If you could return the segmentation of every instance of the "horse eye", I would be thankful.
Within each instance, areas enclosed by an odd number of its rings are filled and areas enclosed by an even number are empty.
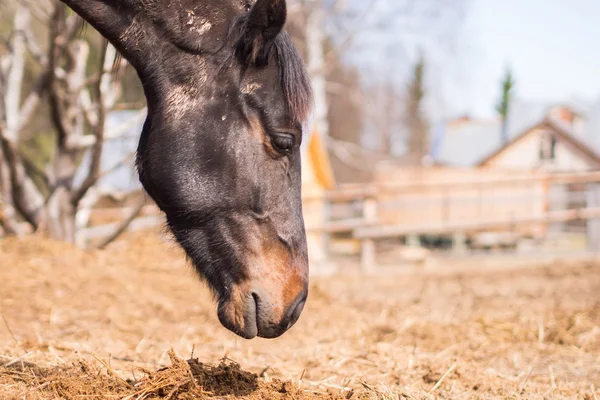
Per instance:
[[[294,146],[295,142],[293,135],[283,134],[277,134],[272,137],[271,142],[275,148],[283,153],[287,153],[291,151]]]
[[[252,7],[251,3],[250,2],[246,2],[244,6],[245,10],[246,11],[250,11]]]

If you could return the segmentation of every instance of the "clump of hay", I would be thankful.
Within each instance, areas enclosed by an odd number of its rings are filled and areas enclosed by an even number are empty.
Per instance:
[[[297,385],[275,379],[268,382],[261,381],[258,375],[241,369],[239,365],[231,360],[225,359],[215,366],[204,364],[195,359],[185,360],[178,357],[172,349],[169,353],[171,365],[154,372],[142,369],[137,369],[143,377],[124,380],[105,363],[100,361],[100,366],[80,359],[73,364],[51,368],[41,368],[32,363],[16,362],[7,367],[0,367],[0,397],[4,399],[20,399],[27,393],[27,399],[41,400],[58,398],[72,400],[88,397],[117,398],[124,400],[160,399],[175,400],[238,398],[251,400],[266,399],[313,399],[317,398],[342,399],[347,396],[322,393],[303,392]]]

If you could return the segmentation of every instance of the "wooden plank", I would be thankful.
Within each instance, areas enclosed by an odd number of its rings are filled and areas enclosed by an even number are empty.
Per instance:
[[[355,229],[353,233],[356,238],[361,239],[378,239],[403,236],[416,233],[427,234],[450,234],[456,232],[472,232],[490,229],[511,229],[516,225],[542,223],[556,221],[567,221],[581,219],[589,219],[600,218],[600,207],[569,210],[551,211],[540,217],[523,217],[512,219],[492,219],[473,222],[463,222],[459,221],[440,224],[420,225],[409,226],[405,225],[376,226],[362,227]]]
[[[342,186],[335,190],[326,192],[320,196],[307,196],[305,200],[316,200],[320,199],[334,202],[357,201],[383,193],[388,192],[398,193],[399,192],[432,189],[436,190],[466,188],[475,188],[479,189],[487,187],[520,184],[529,184],[535,182],[548,184],[549,183],[559,184],[576,183],[589,183],[600,182],[600,172],[595,172],[567,173],[545,174],[537,174],[504,178],[486,179],[457,180],[453,181],[444,180],[413,183],[394,182],[362,185]]]
[[[527,196],[523,195],[512,198],[509,196],[494,196],[478,197],[460,196],[451,198],[452,204],[456,206],[463,202],[466,207],[470,202],[474,205],[473,209],[477,216],[481,216],[481,209],[488,204],[501,203],[507,203],[515,205],[532,203],[533,201],[546,202],[553,197],[543,194],[538,196],[534,195]],[[392,211],[398,208],[403,208],[405,212],[409,213],[414,212],[419,212],[421,207],[444,206],[448,206],[448,198],[440,197],[438,198],[415,198],[398,201],[390,201],[378,202],[378,210]],[[348,232],[371,225],[376,225],[381,222],[376,220],[369,222],[364,218],[346,218],[348,219],[333,220],[321,225],[313,226],[307,226],[307,232],[316,233],[343,233]],[[575,196],[567,196],[567,199],[574,198],[579,199],[579,195]],[[548,211],[547,207],[541,210]]]
[[[587,230],[588,247],[590,251],[595,252],[600,252],[600,219],[592,219],[588,221],[586,228]],[[589,184],[586,191],[587,197],[587,207],[595,208],[600,206],[600,184]]]
[[[306,230],[310,233],[339,233],[352,232],[354,229],[377,224],[377,221],[370,223],[364,218],[354,218],[352,219],[346,219],[342,220],[332,221],[320,226],[312,226],[314,227],[307,226]]]
[[[375,196],[377,192],[377,187],[370,185],[363,185],[365,186],[338,189],[331,191],[327,191],[321,194],[306,194],[302,196],[302,201],[321,201],[340,202],[338,203],[346,202],[359,201],[369,197]]]
[[[373,271],[376,266],[376,242],[371,238],[364,238],[361,243],[361,268],[362,272],[367,273]],[[377,220],[377,201],[373,198],[369,198],[364,201],[363,206],[363,217],[368,224],[375,223]]]

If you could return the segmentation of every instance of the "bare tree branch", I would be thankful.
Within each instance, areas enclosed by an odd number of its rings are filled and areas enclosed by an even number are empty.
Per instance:
[[[48,188],[50,187],[50,180],[47,173],[38,167],[30,158],[23,154],[21,154],[21,158],[24,166],[27,172],[28,172],[28,176],[36,176],[42,181],[44,185]]]
[[[14,19],[14,31],[11,45],[12,51],[12,56],[9,70],[7,78],[7,85],[5,95],[5,112],[6,128],[4,132],[4,138],[12,143],[16,143],[17,139],[19,120],[19,113],[22,85],[25,68],[25,60],[26,46],[25,33],[29,24],[29,12],[22,6],[18,6],[16,12]]]
[[[5,49],[0,56],[0,192],[2,199],[0,205],[1,225],[10,235],[17,232],[10,226],[22,216],[36,230],[46,230],[55,238],[71,241],[76,241],[76,230],[81,228],[77,223],[77,203],[103,175],[100,168],[106,116],[121,96],[121,86],[118,78],[111,79],[111,72],[123,70],[124,60],[117,58],[115,48],[105,46],[96,76],[87,76],[86,70],[90,41],[75,38],[84,23],[81,18],[68,12],[65,4],[50,0],[19,0],[16,5],[12,31],[1,37],[0,48]],[[19,146],[30,123],[46,116],[35,115],[43,101],[48,101],[51,125],[56,135],[56,145],[49,164],[42,168],[32,159],[21,153]],[[82,186],[74,189],[73,182],[81,155],[91,146],[92,163]],[[30,21],[32,14],[47,25],[49,42],[47,51],[36,42]],[[28,53],[39,66],[36,73],[26,67]],[[123,136],[129,127],[123,126],[112,132],[112,137]],[[31,80],[34,86],[27,93],[23,93],[25,80]]]
[[[16,209],[36,228],[42,220],[44,199],[31,180],[27,175],[18,150],[18,143],[21,90],[25,67],[25,56],[26,48],[25,33],[29,26],[30,17],[29,12],[24,6],[18,4],[14,20],[14,32],[11,45],[13,51],[6,81],[6,89],[4,93],[4,128],[0,130],[3,155],[9,174],[4,173],[5,179],[10,176],[10,190]]]
[[[32,32],[28,29],[24,33],[27,46],[30,52],[33,56],[40,64],[45,65],[47,64],[47,55],[42,51],[37,42]]]
[[[20,212],[31,225],[37,228],[44,219],[44,199],[32,180],[28,176],[20,156],[19,151],[13,143],[3,138],[2,143],[3,150],[8,164],[10,168],[10,174],[12,185],[12,196],[15,202],[16,209]]]
[[[58,4],[55,8],[52,18],[50,46],[49,69],[52,71],[49,84],[50,89],[49,93],[51,116],[54,127],[57,131],[58,140],[57,140],[59,147],[64,146],[69,135],[69,131],[67,117],[67,111],[63,109],[63,102],[60,96],[60,92],[59,85],[56,78],[56,72],[58,68],[57,64],[63,54],[67,54],[68,52],[59,47],[59,43],[65,40],[64,36],[65,26],[65,8]]]
[[[51,15],[53,10],[53,5],[51,1],[43,0],[20,0],[33,14],[38,19],[45,22],[49,21]]]
[[[93,133],[96,139],[91,149],[91,161],[88,173],[84,181],[72,197],[72,203],[76,206],[86,193],[97,181],[100,174],[100,165],[103,147],[105,121],[107,110],[107,100],[112,101],[111,94],[109,91],[111,82],[110,79],[110,73],[104,73],[98,83],[94,88],[95,96],[97,104],[97,123],[93,127]],[[105,40],[105,44],[100,61],[99,66],[101,71],[107,71],[114,62],[116,57],[116,52],[113,46]]]
[[[20,233],[17,218],[17,212],[14,207],[12,199],[12,186],[10,168],[2,150],[2,146],[0,146],[0,224],[6,234],[14,235]],[[4,136],[6,115],[4,106],[5,100],[5,77],[0,69],[0,138]]]
[[[19,124],[16,129],[19,132],[26,128],[27,124],[31,122],[32,118],[40,103],[42,95],[48,84],[51,73],[46,65],[45,71],[43,71],[34,85],[33,89],[25,99],[21,108],[19,115]]]
[[[141,197],[136,206],[132,210],[129,216],[121,222],[117,229],[109,236],[100,242],[97,248],[102,249],[106,248],[109,244],[116,240],[122,234],[126,231],[129,226],[137,217],[140,213],[144,207],[145,203],[145,198]]]

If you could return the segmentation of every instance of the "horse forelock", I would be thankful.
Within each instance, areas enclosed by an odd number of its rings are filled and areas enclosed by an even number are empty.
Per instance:
[[[294,45],[290,36],[286,31],[282,31],[276,38],[273,44],[274,49],[274,54],[271,59],[275,59],[279,72],[280,80],[280,84],[284,94],[290,116],[294,123],[301,124],[306,124],[312,110],[313,102],[313,94],[309,76],[305,68],[304,63],[299,53]],[[236,43],[240,40],[243,33],[247,15],[243,15],[234,21],[229,30],[227,42],[231,43],[232,41]]]
[[[281,84],[289,109],[290,115],[295,123],[303,124],[306,123],[312,110],[313,102],[313,95],[310,80],[302,59],[299,54],[287,32],[281,32],[276,40],[275,46],[281,80]]]

